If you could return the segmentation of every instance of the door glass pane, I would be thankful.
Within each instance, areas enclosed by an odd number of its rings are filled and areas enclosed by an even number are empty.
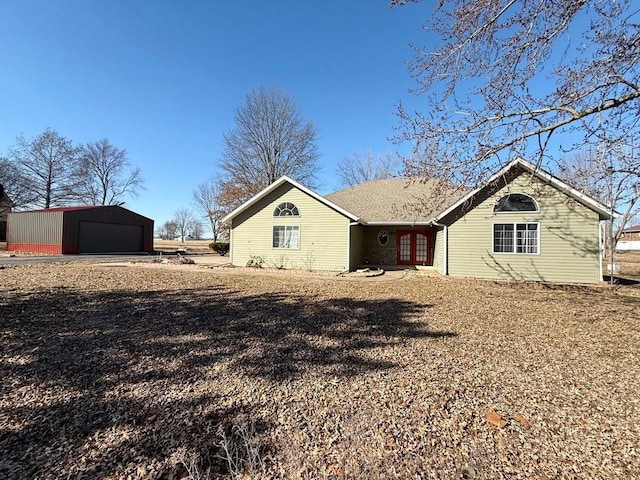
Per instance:
[[[405,234],[400,237],[400,261],[408,262],[411,258],[411,234]]]
[[[427,238],[425,235],[418,233],[416,236],[416,260],[415,258],[416,263],[423,263],[427,262]]]

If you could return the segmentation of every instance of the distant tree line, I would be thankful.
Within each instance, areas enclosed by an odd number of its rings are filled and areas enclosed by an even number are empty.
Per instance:
[[[122,205],[127,197],[136,197],[143,188],[143,180],[139,168],[132,167],[128,160],[126,151],[113,145],[106,139],[99,140],[77,145],[54,130],[49,128],[38,136],[28,139],[20,135],[4,157],[0,156],[0,183],[4,185],[7,194],[15,204],[17,209],[43,209],[72,205]]]
[[[160,225],[156,229],[155,236],[164,240],[173,240],[178,239],[183,242],[187,239],[200,240],[204,239],[204,227],[202,222],[196,218],[194,214],[190,209],[182,208],[175,212],[174,217]]]

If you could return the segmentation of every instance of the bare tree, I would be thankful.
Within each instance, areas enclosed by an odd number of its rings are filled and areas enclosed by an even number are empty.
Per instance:
[[[80,150],[81,178],[77,193],[81,202],[92,205],[105,205],[124,204],[123,199],[129,196],[137,197],[138,193],[143,187],[143,181],[139,168],[131,168],[127,158],[127,154],[125,150],[117,148],[106,139],[88,143]]]
[[[189,234],[193,227],[195,220],[194,215],[192,211],[186,208],[181,209],[177,210],[172,221],[175,223],[177,235],[181,237],[181,241],[184,243],[185,239]]]
[[[175,239],[177,235],[178,229],[176,222],[171,220],[165,222],[157,228],[156,235],[164,240],[171,240]]]
[[[228,211],[224,209],[219,200],[220,194],[219,179],[212,177],[200,184],[193,193],[193,203],[198,211],[202,216],[206,218],[213,237],[214,243],[223,233],[225,228],[220,220]]]
[[[426,113],[412,113],[400,105],[399,112],[403,134],[397,139],[413,141],[419,154],[406,161],[407,172],[417,175],[427,175],[437,171],[441,176],[469,184],[481,183],[497,166],[518,155],[545,163],[555,155],[578,150],[586,145],[614,141],[639,132],[638,114],[640,94],[640,15],[636,3],[630,0],[503,0],[489,1],[443,0],[438,3],[424,29],[440,40],[433,49],[416,48],[409,68],[417,83],[415,92],[427,100]],[[391,0],[391,6],[406,4],[412,0]],[[562,134],[562,147],[551,141]]]
[[[29,141],[22,136],[18,136],[16,145],[9,151],[9,159],[15,168],[17,181],[20,185],[20,196],[16,195],[21,202],[23,206],[47,208],[66,205],[73,201],[78,185],[78,150],[71,141],[61,136],[55,130],[47,129],[41,134]],[[23,199],[19,198],[24,193]]]
[[[194,240],[200,240],[203,238],[204,234],[204,229],[203,225],[201,221],[197,219],[194,219],[191,224],[191,234],[190,232],[191,238],[192,236]]]
[[[6,194],[12,201],[16,210],[28,206],[30,197],[27,187],[27,181],[21,177],[20,173],[13,162],[5,158],[0,158],[0,185],[3,185]]]
[[[602,144],[596,149],[589,150],[562,160],[559,167],[560,175],[565,181],[581,191],[611,206],[612,212],[617,211],[622,215],[616,220],[612,219],[606,226],[606,245],[611,259],[616,245],[629,220],[637,213],[640,202],[640,156],[635,146],[619,142],[615,144]]]
[[[347,157],[340,159],[337,166],[337,173],[342,185],[346,187],[355,185],[372,180],[392,178],[399,176],[400,165],[398,157],[390,152],[375,155],[370,149],[364,156],[357,152]]]
[[[245,200],[282,176],[287,175],[298,181],[312,187],[318,167],[317,161],[316,130],[312,123],[303,121],[299,111],[290,97],[280,89],[267,89],[261,87],[247,94],[245,103],[235,111],[235,128],[224,134],[225,149],[219,164],[224,173],[228,191],[233,191],[240,195],[240,201]]]
[[[229,181],[222,181],[219,186],[219,192],[218,201],[225,212],[230,212],[241,205],[248,197],[245,189]]]

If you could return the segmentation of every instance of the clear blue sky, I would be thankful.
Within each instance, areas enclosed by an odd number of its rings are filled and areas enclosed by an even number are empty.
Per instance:
[[[427,38],[421,27],[431,10],[429,2],[390,9],[386,0],[327,0],[320,2],[293,0],[178,1],[170,0],[3,0],[0,4],[0,155],[6,153],[20,133],[31,139],[49,127],[77,143],[107,138],[116,146],[127,150],[130,162],[142,170],[146,188],[137,199],[128,200],[127,207],[161,223],[171,218],[177,209],[190,206],[192,190],[214,172],[223,147],[223,133],[234,126],[233,115],[250,90],[261,85],[281,87],[291,95],[305,118],[317,124],[321,167],[319,193],[327,193],[340,187],[335,177],[336,160],[356,152],[408,151],[408,146],[397,146],[388,141],[394,134],[396,104],[401,100],[416,104],[419,100],[407,92],[414,84],[405,65],[412,53],[409,44],[426,45]]]

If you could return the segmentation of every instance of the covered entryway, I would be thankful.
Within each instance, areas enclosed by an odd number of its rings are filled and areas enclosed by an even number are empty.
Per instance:
[[[433,248],[432,233],[428,230],[397,230],[397,263],[400,265],[433,265]]]

